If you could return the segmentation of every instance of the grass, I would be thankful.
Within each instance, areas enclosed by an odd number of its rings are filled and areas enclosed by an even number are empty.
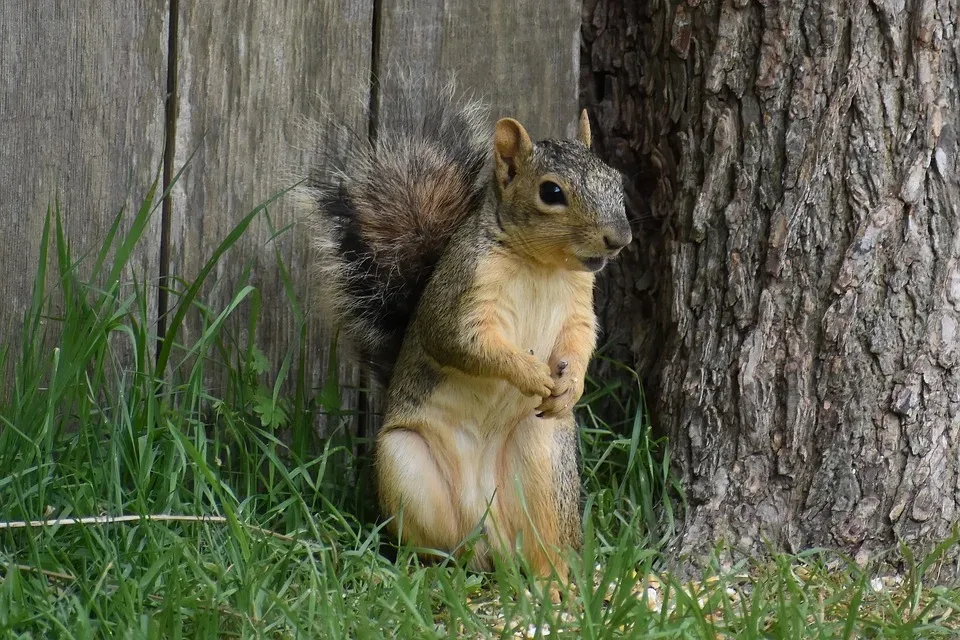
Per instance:
[[[575,587],[564,605],[552,608],[516,565],[502,562],[489,576],[467,572],[451,561],[423,567],[406,548],[390,560],[380,551],[387,537],[373,517],[369,492],[352,480],[365,469],[349,433],[350,414],[341,407],[334,350],[322,389],[312,390],[305,377],[308,354],[304,330],[279,363],[271,362],[227,320],[243,318],[243,335],[254,335],[260,312],[260,293],[243,279],[222,309],[203,303],[204,278],[265,207],[251,212],[225,239],[194,282],[179,282],[167,338],[158,349],[147,304],[153,289],[143,277],[129,279],[130,259],[159,200],[154,188],[137,212],[120,212],[99,250],[79,259],[72,254],[56,210],[48,214],[32,302],[24,317],[13,379],[0,384],[0,637],[133,638],[337,638],[526,637],[763,638],[956,637],[959,592],[924,583],[925,558],[901,579],[882,579],[835,554],[820,552],[770,558],[726,569],[708,568],[701,582],[682,584],[665,574],[662,551],[673,530],[676,504],[663,442],[653,441],[639,390],[612,415],[600,416],[591,407],[615,391],[592,380],[581,410],[585,500],[585,549],[572,560]],[[305,322],[288,273],[279,258],[291,314],[302,329]],[[15,347],[8,334],[0,346],[0,372]],[[328,415],[328,436],[319,439],[314,427],[319,416]],[[214,373],[226,381],[215,396],[207,382]],[[176,338],[188,333],[198,337],[188,344]]]

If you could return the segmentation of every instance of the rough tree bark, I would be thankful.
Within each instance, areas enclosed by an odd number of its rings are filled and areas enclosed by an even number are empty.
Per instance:
[[[605,282],[608,326],[645,375],[657,425],[668,434],[691,508],[680,548],[693,552],[720,538],[745,551],[758,550],[766,539],[789,551],[821,544],[862,555],[899,541],[927,541],[949,535],[960,497],[960,185],[958,181],[959,2],[955,0],[724,0],[585,0],[581,101],[593,112],[600,151],[629,176],[639,247]]]

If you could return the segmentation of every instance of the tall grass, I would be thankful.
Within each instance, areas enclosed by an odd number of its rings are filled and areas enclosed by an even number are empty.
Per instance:
[[[223,240],[194,280],[175,283],[167,333],[158,343],[151,314],[152,274],[132,274],[132,259],[159,201],[155,185],[136,212],[119,211],[101,246],[78,260],[65,236],[58,207],[47,213],[32,299],[24,318],[13,378],[0,385],[0,637],[135,638],[291,637],[318,638],[563,636],[568,637],[857,637],[882,630],[896,637],[950,637],[948,619],[958,599],[952,591],[913,590],[910,604],[872,591],[867,575],[850,562],[828,571],[821,557],[780,558],[776,563],[716,573],[695,591],[661,574],[661,549],[673,530],[678,490],[671,480],[665,443],[652,440],[640,390],[612,416],[601,416],[590,407],[612,390],[593,379],[581,409],[585,502],[585,548],[571,559],[575,586],[563,606],[552,607],[516,565],[502,562],[490,576],[471,573],[449,561],[425,567],[405,548],[390,559],[380,550],[387,537],[373,518],[370,490],[351,481],[367,461],[358,458],[339,396],[336,349],[332,349],[324,385],[315,394],[307,380],[306,322],[289,272],[273,248],[299,338],[277,364],[268,360],[253,341],[260,316],[260,293],[244,276],[221,308],[202,301],[206,278],[259,215],[269,223],[268,203],[247,214]],[[323,413],[334,426],[320,439],[313,426]],[[228,381],[215,396],[207,382],[212,371]],[[234,333],[231,315],[243,320],[244,332]],[[0,370],[12,346],[0,344]]]

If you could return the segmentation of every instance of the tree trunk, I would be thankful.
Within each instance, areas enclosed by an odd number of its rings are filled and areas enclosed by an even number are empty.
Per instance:
[[[766,540],[789,550],[825,545],[860,555],[891,546],[896,540],[925,541],[946,536],[957,517],[960,476],[960,217],[958,145],[958,0],[858,1],[585,0],[581,100],[595,118],[599,151],[628,176],[638,247],[605,282],[607,328],[644,374],[657,425],[668,435],[691,509],[681,541],[683,551],[700,551],[719,538],[744,551],[759,550]]]

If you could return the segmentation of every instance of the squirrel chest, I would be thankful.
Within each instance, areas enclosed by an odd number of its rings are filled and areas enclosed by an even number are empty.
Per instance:
[[[522,351],[532,353],[543,362],[547,362],[573,310],[575,290],[573,279],[586,274],[557,270],[542,270],[525,266],[498,281],[493,287],[485,286],[483,292],[495,302],[490,307],[495,322],[503,336]],[[454,371],[446,374],[421,407],[431,417],[431,423],[449,425],[467,440],[485,441],[507,435],[521,421],[531,416],[541,399],[524,395],[515,387],[503,380],[476,376]]]

